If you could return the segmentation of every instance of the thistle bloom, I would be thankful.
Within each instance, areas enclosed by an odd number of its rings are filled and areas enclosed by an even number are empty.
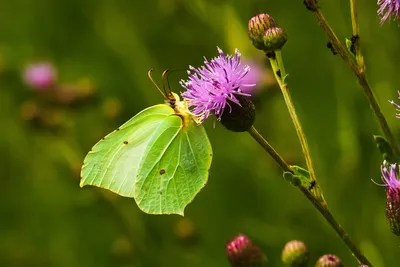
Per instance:
[[[382,24],[393,15],[396,17],[394,18],[398,18],[400,6],[400,0],[378,0],[377,4],[381,6],[380,7],[377,12],[380,17],[381,15],[381,24]]]
[[[389,100],[390,103],[398,109],[396,110],[400,112],[400,105],[396,103],[392,100]],[[397,113],[396,116],[398,118],[400,118],[400,113]],[[400,98],[400,91],[398,91],[399,98],[398,96],[399,100]]]
[[[192,66],[189,66],[189,81],[181,80],[180,85],[187,90],[181,95],[186,99],[193,114],[200,118],[200,122],[202,122],[214,113],[220,121],[226,107],[228,107],[231,113],[233,104],[241,106],[240,96],[250,96],[250,94],[242,92],[243,88],[255,86],[255,84],[248,84],[244,78],[250,72],[250,67],[241,63],[241,53],[236,49],[234,56],[230,55],[225,55],[222,50],[218,47],[219,56],[214,58],[210,61],[205,58],[204,65],[196,69]]]
[[[381,167],[382,177],[383,182],[385,183],[380,186],[386,186],[387,188],[386,212],[386,216],[391,229],[394,234],[400,235],[400,182],[397,176],[397,169],[396,164],[390,164],[388,169],[386,161],[384,161]]]
[[[229,262],[230,262],[232,267],[267,267],[267,258],[259,248],[255,245],[244,235],[240,234],[235,238],[226,246],[226,250]]]
[[[23,76],[23,78],[26,84],[31,87],[39,89],[45,89],[54,84],[56,80],[56,72],[52,64],[51,64],[47,62],[43,62],[41,63],[37,63],[28,65],[25,70]]]

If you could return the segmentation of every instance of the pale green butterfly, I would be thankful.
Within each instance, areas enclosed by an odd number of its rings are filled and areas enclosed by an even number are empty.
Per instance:
[[[159,104],[145,109],[99,141],[85,157],[81,172],[81,179],[80,186],[93,185],[110,190],[122,196],[134,198],[139,208],[148,214],[179,214],[183,216],[184,209],[193,199],[196,195],[206,184],[212,159],[212,150],[210,142],[203,126],[198,124],[195,117],[191,114],[185,100],[181,101],[178,95],[170,91],[164,94],[152,79],[150,69],[149,77],[166,99],[164,104]]]

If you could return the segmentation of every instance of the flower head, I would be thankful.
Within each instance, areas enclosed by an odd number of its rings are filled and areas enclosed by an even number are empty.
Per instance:
[[[183,79],[180,83],[186,90],[182,95],[184,99],[188,102],[191,112],[203,122],[208,117],[213,114],[220,120],[227,106],[230,113],[232,110],[232,105],[237,105],[241,106],[240,97],[251,95],[243,92],[242,88],[254,86],[254,84],[249,84],[244,80],[245,76],[250,72],[250,67],[241,63],[241,53],[236,49],[234,56],[230,55],[225,55],[222,50],[218,47],[219,56],[214,58],[210,61],[205,58],[204,65],[196,69],[190,65],[188,70],[189,80],[185,81]]]
[[[398,179],[396,171],[396,164],[390,164],[389,166],[389,170],[388,170],[386,161],[384,161],[381,167],[382,179],[384,183],[382,186],[386,186],[389,192],[390,191],[399,191],[400,193],[400,182]]]
[[[321,256],[318,260],[315,266],[316,267],[340,267],[344,266],[341,260],[341,259],[334,255],[330,254],[326,254],[326,255]]]
[[[387,186],[386,211],[386,217],[388,221],[390,227],[393,233],[400,236],[400,182],[397,175],[397,168],[396,164],[389,164],[389,171],[387,167],[386,161],[384,161],[381,167],[382,177],[383,182],[382,186]]]
[[[282,252],[282,260],[285,265],[285,266],[298,267],[303,267],[307,266],[309,261],[310,255],[308,250],[305,244],[301,241],[295,240],[294,240],[287,242]]]
[[[28,65],[25,70],[23,76],[23,78],[26,84],[31,87],[39,89],[45,89],[54,84],[56,80],[56,71],[52,64],[47,62],[43,62],[41,63],[36,63]]]
[[[392,105],[396,107],[397,111],[398,111],[400,112],[400,105],[396,103],[392,100],[389,100],[389,101]],[[399,113],[395,115],[397,116],[395,117],[400,118],[400,113]],[[400,89],[398,92],[399,97],[398,95],[399,100],[400,98]]]
[[[253,244],[251,240],[250,240],[244,235],[241,234],[236,237],[226,246],[226,250],[228,257],[229,262],[230,262],[232,267],[246,267],[250,266],[259,267],[263,267],[267,266],[267,258],[257,246]]]
[[[248,35],[254,46],[258,49],[263,50],[265,49],[264,40],[263,41],[265,31],[272,27],[273,27],[277,26],[274,20],[270,15],[261,13],[256,15],[249,20],[248,25]]]
[[[381,24],[383,24],[386,20],[391,18],[392,14],[393,16],[394,14],[395,18],[398,18],[400,6],[400,0],[378,0],[377,4],[381,6],[380,7],[377,12],[380,17],[381,15]]]

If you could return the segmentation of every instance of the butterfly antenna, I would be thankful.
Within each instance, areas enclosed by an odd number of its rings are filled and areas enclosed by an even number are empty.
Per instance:
[[[167,68],[162,74],[163,85],[163,89],[166,95],[171,95],[170,83],[169,82],[168,75],[170,72],[169,68],[168,70]]]
[[[168,76],[171,72],[180,71],[187,71],[184,69],[175,69],[169,70],[171,69],[167,69],[163,72],[162,76],[163,82],[163,87],[164,91],[167,95],[170,94],[171,94],[171,89],[169,80]],[[166,82],[166,87],[165,85],[165,80]],[[168,88],[166,89],[164,88]],[[168,93],[167,92],[168,89]]]
[[[149,69],[148,74],[148,76],[151,81],[161,94],[166,98],[168,97],[166,95],[155,82],[152,77],[152,73],[153,69]],[[163,85],[164,90],[165,92],[165,89]],[[164,76],[164,73],[163,74]]]

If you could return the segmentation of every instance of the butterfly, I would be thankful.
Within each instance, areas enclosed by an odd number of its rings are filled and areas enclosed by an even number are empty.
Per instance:
[[[151,80],[157,88],[165,97],[165,103],[152,106],[143,110],[95,144],[85,158],[82,166],[80,186],[91,185],[107,189],[122,196],[134,198],[139,208],[147,214],[178,214],[183,216],[185,207],[190,203],[207,182],[212,159],[212,148],[204,127],[198,124],[196,119],[190,112],[186,100],[180,100],[179,95],[168,90],[164,94],[152,79],[150,70],[148,74]],[[162,75],[164,81],[167,70]]]

